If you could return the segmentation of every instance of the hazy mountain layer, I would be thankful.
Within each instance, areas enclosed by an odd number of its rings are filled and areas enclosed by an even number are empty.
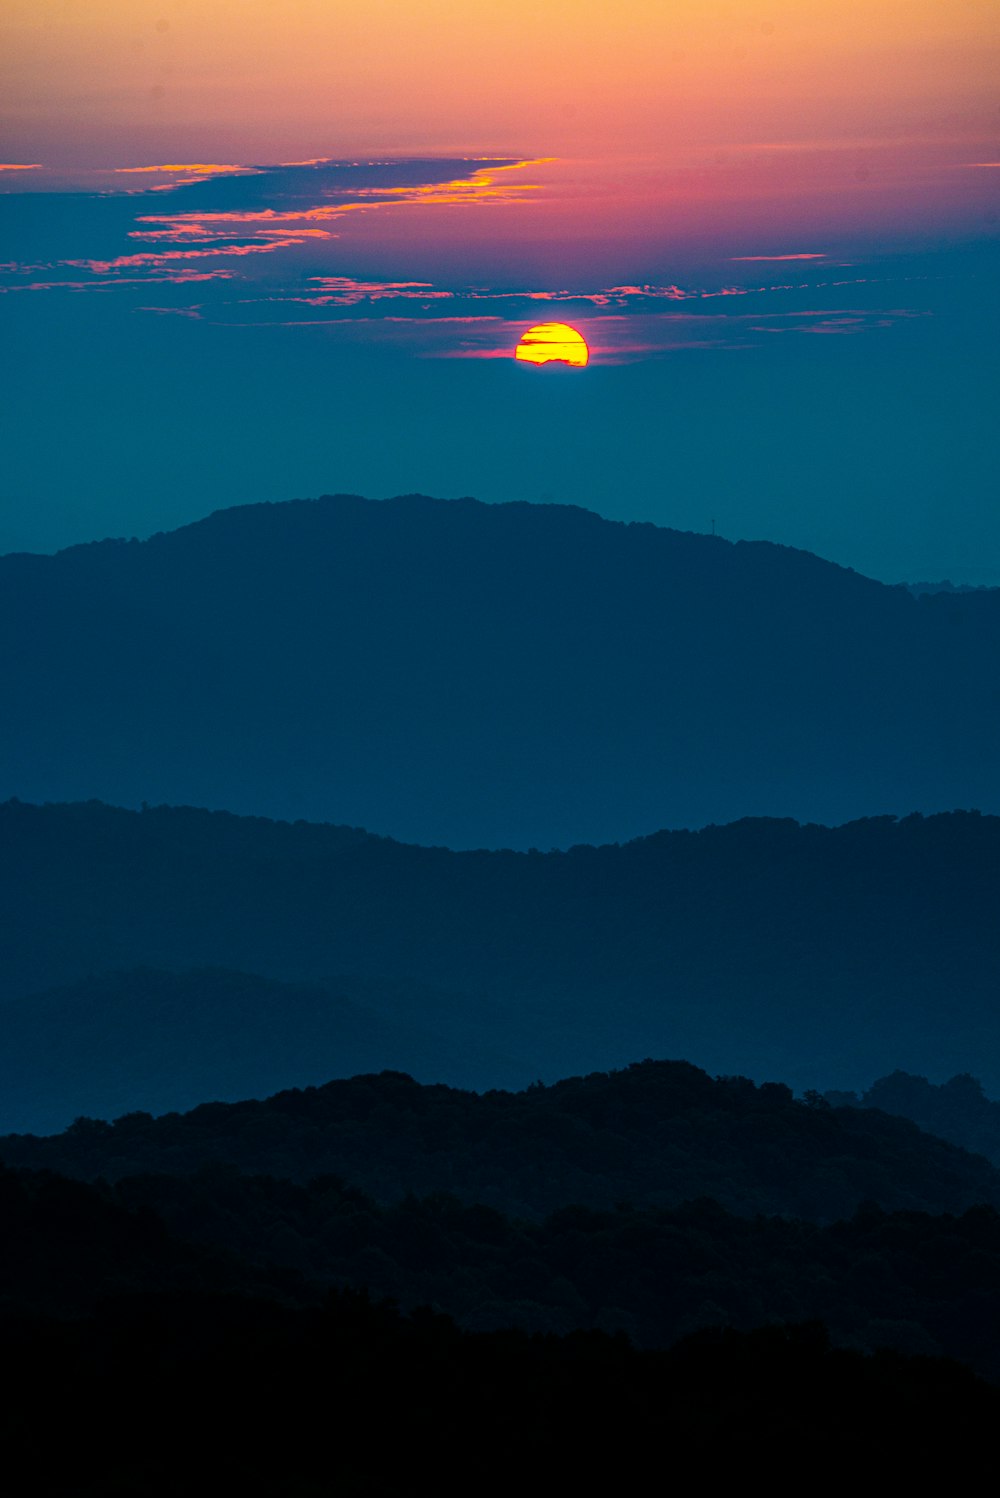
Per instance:
[[[911,1119],[923,1129],[988,1158],[996,1165],[1000,1165],[1000,1103],[987,1098],[979,1081],[969,1074],[954,1076],[942,1085],[931,1084],[927,1078],[898,1071],[876,1081],[860,1095],[850,1091],[830,1091],[827,1099],[834,1105],[873,1108]]]
[[[792,549],[610,522],[572,507],[405,498],[379,503],[344,497],[233,509],[146,542],[107,541],[46,556],[0,558],[0,793],[33,800],[99,797],[125,804],[165,800],[267,815],[351,822],[413,841],[454,846],[563,846],[762,814],[836,823],[855,816],[970,807],[1000,812],[1000,591],[916,597]]]
[[[64,1128],[81,1114],[110,1118],[138,1109],[159,1113],[193,1106],[207,1098],[230,1101],[269,1094],[277,1086],[307,1085],[388,1067],[405,1068],[424,1081],[490,1074],[499,1082],[523,1082],[522,1068],[506,1061],[502,1054],[420,1028],[420,1008],[435,1008],[440,1015],[447,998],[390,982],[374,985],[346,978],[330,984],[284,983],[218,968],[178,973],[141,969],[107,974],[6,1004],[0,1013],[0,1127],[48,1134]],[[415,1020],[410,1024],[392,1013],[402,997]]]
[[[387,1040],[383,1063],[468,1086],[487,1087],[622,1065],[642,1056],[686,1056],[712,1071],[784,1078],[797,1086],[844,1087],[899,1067],[939,1078],[974,1069],[992,1091],[1000,1087],[1000,819],[961,814],[866,821],[834,829],[763,820],[556,854],[461,853],[405,846],[344,828],[284,824],[183,809],[130,812],[93,805],[41,807],[0,806],[0,991],[11,1001],[115,970],[227,968],[286,982],[314,982],[361,1005],[373,1021],[423,1035]],[[79,1063],[106,1077],[109,1056],[119,1061],[121,1075],[99,1112],[119,1111],[127,1076],[153,1076],[137,1064],[168,1013],[159,999],[122,1022],[127,985],[117,978],[106,990],[90,982],[84,1007],[67,995],[10,1011],[10,1045],[53,1102],[45,1038],[65,1022],[76,1039]],[[225,1093],[225,1047],[250,1064],[233,1008],[207,1004],[191,1069],[204,1096]],[[284,1063],[267,1075],[271,1045],[257,1029],[265,1050],[253,1089],[271,1090],[292,1080]],[[177,1107],[192,1097],[184,1062],[172,1060],[159,1074],[172,1080]],[[340,1070],[332,1017],[322,1061],[328,1076]],[[212,1054],[224,1063],[213,1084],[202,1060]]]

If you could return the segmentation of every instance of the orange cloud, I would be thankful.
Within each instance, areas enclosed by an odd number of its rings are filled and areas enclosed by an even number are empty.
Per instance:
[[[197,176],[207,176],[223,174],[256,174],[257,168],[240,165],[231,165],[194,163],[180,164],[150,165],[135,167],[120,167],[114,169],[117,174],[182,173],[193,173]]]
[[[475,166],[467,178],[456,178],[443,183],[423,183],[388,186],[364,186],[352,189],[339,186],[337,200],[289,209],[267,207],[209,212],[193,211],[169,214],[140,215],[136,222],[156,228],[133,231],[133,237],[158,238],[165,242],[213,235],[226,228],[237,228],[258,238],[278,232],[304,239],[311,236],[329,235],[330,231],[314,227],[317,221],[330,222],[352,212],[369,212],[411,204],[434,206],[484,203],[493,204],[518,200],[524,193],[538,191],[537,184],[495,179],[499,172],[522,170],[538,161],[528,159]],[[281,197],[281,181],[275,183],[276,196]],[[298,165],[324,165],[323,160]]]

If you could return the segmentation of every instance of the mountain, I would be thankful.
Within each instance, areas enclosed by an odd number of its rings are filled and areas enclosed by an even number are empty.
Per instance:
[[[159,1105],[182,1106],[192,1097],[183,1057],[169,1047],[169,1065],[149,1058],[151,1037],[163,1035],[169,1008],[153,993],[123,1022],[130,970],[188,973],[215,967],[282,983],[315,985],[365,1010],[368,1067],[397,1066],[427,1078],[483,1089],[623,1065],[643,1056],[685,1056],[713,1072],[784,1078],[798,1088],[843,1087],[898,1067],[940,1078],[974,1067],[989,1088],[1000,1087],[1000,819],[969,814],[867,820],[834,829],[763,819],[562,853],[462,852],[414,847],[343,828],[275,822],[183,808],[132,812],[96,804],[37,807],[11,802],[0,807],[0,1055],[27,1109],[57,1104],[58,1029],[74,1037],[70,1066],[97,1081],[85,1111],[104,1115],[133,1107],[159,1065]],[[213,1074],[192,1054],[201,1096],[225,1096],[234,1075],[226,1051],[251,1064],[221,982],[198,1024],[199,1050],[220,1062]],[[319,1079],[314,1067],[294,1078],[271,1041],[262,1041],[252,1091]],[[317,1060],[327,1077],[342,1072],[332,1018]],[[5,1113],[5,1129],[30,1127],[38,1112]],[[83,999],[48,993],[86,982]],[[134,1075],[137,1089],[127,1103],[124,1083]]]
[[[384,502],[341,496],[231,509],[149,541],[106,541],[50,555],[0,558],[0,793],[31,800],[101,798],[123,804],[168,801],[288,818],[337,819],[415,842],[453,846],[568,846],[762,814],[833,823],[866,815],[971,807],[1000,812],[1000,590],[918,596],[790,549],[609,521],[576,507],[402,498]]]
[[[110,1180],[146,1172],[189,1173],[219,1165],[305,1183],[317,1175],[342,1177],[384,1203],[443,1191],[517,1217],[538,1219],[570,1203],[601,1211],[627,1201],[638,1207],[670,1207],[707,1195],[737,1213],[777,1213],[824,1221],[848,1217],[866,1200],[890,1209],[956,1213],[981,1203],[1000,1208],[1000,1174],[988,1162],[878,1111],[799,1103],[784,1084],[755,1085],[743,1077],[712,1079],[689,1063],[645,1062],[616,1073],[597,1073],[515,1093],[495,1091],[482,1095],[441,1086],[422,1086],[400,1073],[365,1076],[237,1104],[208,1103],[185,1114],[128,1114],[113,1125],[84,1118],[56,1137],[0,1137],[0,1159],[10,1165]],[[225,1183],[216,1182],[208,1194],[225,1196]]]

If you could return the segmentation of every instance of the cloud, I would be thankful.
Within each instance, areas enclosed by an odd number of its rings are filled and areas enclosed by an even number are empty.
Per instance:
[[[156,227],[139,232],[157,234],[164,243],[196,233],[216,233],[227,224],[258,235],[280,229],[303,238],[317,234],[316,223],[334,221],[347,214],[415,204],[430,206],[504,203],[537,189],[536,185],[499,174],[523,171],[537,160],[497,159],[348,163],[329,160],[247,169],[247,175],[216,177],[205,183],[177,184],[182,211],[139,215],[138,223]]]
[[[223,243],[213,248],[177,249],[120,256],[110,260],[65,260],[62,264],[73,268],[90,270],[98,274],[104,274],[121,269],[136,269],[147,266],[161,268],[175,261],[222,255],[238,257],[254,254],[268,253],[293,246],[297,241],[293,238],[271,240],[265,243]]]
[[[807,253],[791,253],[771,255],[751,255],[730,257],[732,262],[771,262],[794,261],[813,261],[827,258],[825,252],[809,252]]]
[[[361,161],[318,160],[273,166],[176,163],[115,169],[119,178],[143,184],[138,191],[114,192],[101,191],[45,199],[55,238],[77,223],[91,244],[52,260],[15,259],[0,267],[0,290],[109,292],[121,287],[131,309],[230,327],[317,327],[342,337],[392,343],[416,357],[507,358],[522,332],[550,307],[583,331],[598,361],[612,363],[659,356],[679,348],[746,348],[764,343],[774,332],[853,333],[889,326],[904,314],[844,309],[844,288],[870,287],[865,299],[877,297],[876,282],[865,276],[831,279],[826,251],[793,251],[732,257],[728,276],[716,284],[636,281],[499,287],[407,275],[409,236],[396,230],[388,237],[390,271],[366,275],[363,258],[378,241],[378,214],[407,212],[419,205],[433,218],[458,203],[489,209],[534,192],[527,170],[536,158]],[[172,285],[181,303],[188,284],[199,289],[187,306],[162,307],[135,294],[144,286]],[[375,232],[359,240],[335,222],[357,214],[376,215]],[[737,271],[735,267],[786,263],[794,278],[760,285],[765,272]],[[150,184],[155,177],[179,171],[192,173],[191,181]],[[807,295],[810,312],[798,310]]]
[[[106,289],[111,278],[128,287],[140,279],[190,279],[179,263],[194,260],[245,262],[338,238],[330,224],[350,214],[366,214],[417,204],[434,208],[462,203],[495,206],[535,189],[523,179],[523,169],[533,163],[526,158],[490,158],[348,162],[323,158],[313,161],[274,166],[197,163],[151,164],[112,169],[113,177],[146,178],[186,172],[185,180],[151,184],[132,194],[103,195],[107,171],[90,173],[97,193],[81,197],[90,218],[81,213],[81,224],[106,241],[99,218],[130,216],[124,236],[149,248],[119,254],[70,252],[43,264],[8,266],[8,276],[48,270],[49,276],[31,281],[31,289],[84,289],[77,273],[90,272],[95,288]],[[294,270],[289,275],[288,297],[335,309],[386,296],[439,298],[452,294],[421,283],[364,281],[347,277],[306,277],[307,285],[295,285]],[[153,193],[163,206],[149,212]],[[227,276],[247,273],[233,269]]]
[[[180,172],[201,176],[241,173],[256,173],[261,169],[242,165],[232,165],[193,163],[180,164],[148,165],[133,167],[118,167],[113,170],[118,174],[174,174]]]
[[[198,306],[184,307],[177,307],[146,305],[135,308],[136,311],[152,313],[158,315],[172,315],[195,320],[201,320],[201,310]]]

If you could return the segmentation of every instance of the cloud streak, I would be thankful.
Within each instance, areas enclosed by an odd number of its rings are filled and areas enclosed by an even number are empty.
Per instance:
[[[679,280],[559,284],[554,287],[465,284],[425,276],[367,274],[362,270],[368,244],[379,244],[378,227],[385,220],[394,260],[406,262],[393,214],[423,211],[447,240],[445,212],[461,205],[485,210],[527,200],[537,189],[527,170],[547,158],[344,162],[332,158],[276,166],[171,163],[115,168],[116,175],[144,183],[140,191],[90,194],[80,199],[101,251],[11,262],[0,268],[0,291],[103,293],[121,287],[131,307],[154,316],[188,316],[191,322],[229,327],[318,327],[345,337],[390,342],[418,357],[504,358],[545,307],[585,327],[595,358],[603,363],[657,356],[674,348],[747,347],[788,328],[776,318],[801,317],[796,330],[840,335],[891,325],[896,318],[835,307],[844,288],[874,284],[862,276],[830,280],[827,251],[782,251],[734,256],[723,264],[718,284],[682,284]],[[727,267],[784,264],[799,271],[796,277],[761,285],[758,275],[743,282]],[[178,306],[136,301],[136,292],[145,284],[177,288]],[[343,235],[341,222],[375,214],[375,236]],[[774,310],[776,300],[807,297],[824,311],[801,314]],[[150,183],[158,174],[192,173],[186,182]],[[181,305],[185,287],[198,285],[197,304]],[[107,253],[118,237],[120,253]]]
[[[82,289],[80,270],[94,275],[94,288],[106,289],[112,277],[129,287],[144,276],[159,282],[165,275],[179,284],[190,278],[181,262],[209,259],[225,265],[261,256],[274,256],[338,237],[331,225],[345,216],[403,209],[414,204],[436,211],[444,206],[464,205],[497,206],[536,189],[519,175],[532,161],[504,158],[428,161],[343,162],[324,158],[314,161],[273,167],[211,163],[172,163],[114,168],[112,176],[145,178],[187,172],[185,180],[147,185],[138,192],[106,200],[109,208],[135,198],[137,205],[124,236],[148,248],[117,254],[73,254],[42,263],[8,265],[6,274],[23,277],[43,269],[51,274],[31,282],[31,289]],[[325,306],[352,305],[360,296],[382,296],[377,282],[354,283],[348,277],[311,277],[303,296]],[[161,210],[147,212],[152,192],[171,202]],[[418,284],[395,281],[392,293],[404,296]],[[434,298],[444,294],[426,286],[422,294]],[[107,172],[95,172],[95,187],[106,179]],[[226,276],[244,273],[234,268]]]
[[[730,257],[732,263],[767,262],[804,261],[815,261],[827,258],[825,252],[809,252],[807,253],[791,253],[768,255],[762,254]]]

